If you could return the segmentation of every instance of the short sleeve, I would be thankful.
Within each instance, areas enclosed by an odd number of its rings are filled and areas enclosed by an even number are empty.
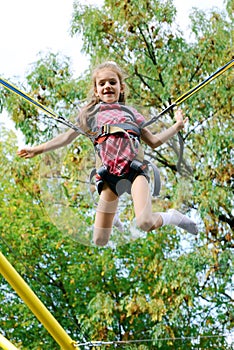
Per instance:
[[[132,113],[134,114],[136,121],[136,123],[140,126],[146,122],[146,120],[144,116],[135,109],[136,108],[131,107]]]

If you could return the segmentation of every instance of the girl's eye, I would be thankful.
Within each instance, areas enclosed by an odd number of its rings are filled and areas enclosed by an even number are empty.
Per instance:
[[[110,83],[108,84],[112,85],[116,85],[117,82],[114,80],[112,80],[108,82]],[[106,82],[102,82],[102,81],[97,84],[102,87],[105,86]]]

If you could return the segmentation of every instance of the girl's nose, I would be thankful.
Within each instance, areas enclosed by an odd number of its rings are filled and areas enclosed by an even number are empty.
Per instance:
[[[109,82],[106,82],[105,84],[105,88],[111,88],[111,86]]]

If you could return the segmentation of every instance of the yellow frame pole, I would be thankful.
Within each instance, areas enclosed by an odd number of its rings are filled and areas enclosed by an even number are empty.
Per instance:
[[[5,350],[18,350],[11,342],[2,335],[0,333],[0,347]]]
[[[69,336],[61,326],[44,305],[38,298],[23,279],[4,256],[0,251],[0,272],[3,276],[17,293],[20,297],[31,310],[34,314],[55,340],[61,347],[63,349],[68,350],[72,350],[77,349],[76,344]]]

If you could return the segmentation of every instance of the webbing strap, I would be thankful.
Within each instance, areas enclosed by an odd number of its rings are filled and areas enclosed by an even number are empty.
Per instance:
[[[160,173],[157,167],[154,163],[148,161],[144,161],[146,162],[148,166],[151,166],[153,171],[154,177],[154,183],[152,196],[154,197],[159,196],[161,188],[161,184]]]
[[[140,136],[140,129],[136,126],[133,125],[129,123],[121,123],[117,124],[106,124],[101,127],[100,131],[96,137],[95,139],[95,143],[102,143],[106,138],[109,134],[112,134],[120,132],[127,134],[128,138],[129,137],[128,133],[132,134],[136,134],[134,135]]]
[[[145,160],[144,162],[141,162],[137,160],[134,160],[130,166],[134,169],[137,170],[143,167],[147,166],[151,166],[153,171],[154,178],[153,183],[153,189],[152,196],[154,197],[159,196],[161,188],[161,184],[160,173],[156,165],[155,164]],[[91,189],[92,180],[94,176],[98,173],[98,170],[95,168],[94,167],[91,171],[89,178],[89,186],[91,195],[93,198],[94,200],[93,192]],[[108,173],[107,169],[106,172]]]
[[[128,138],[130,143],[130,146],[133,152],[135,152],[135,147],[132,140],[130,136],[130,134],[134,134],[137,136],[141,135],[140,134],[140,129],[135,126],[134,126],[131,124],[125,123],[121,123],[123,124],[106,124],[102,126],[100,134],[95,138],[94,145],[95,146],[102,143],[107,139],[108,135],[114,134],[120,132],[124,133]]]

